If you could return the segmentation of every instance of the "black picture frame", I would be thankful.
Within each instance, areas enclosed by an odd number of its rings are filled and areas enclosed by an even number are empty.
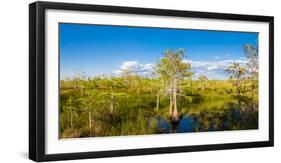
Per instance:
[[[61,160],[80,159],[93,158],[108,157],[125,156],[140,155],[184,152],[213,150],[232,149],[242,148],[263,147],[268,147],[274,145],[274,80],[274,18],[270,16],[244,15],[203,12],[185,11],[159,9],[145,8],[123,7],[98,5],[78,4],[66,3],[44,2],[35,2],[29,5],[29,159],[36,161],[50,161]],[[157,148],[124,150],[106,151],[75,153],[53,154],[46,154],[45,150],[45,80],[45,13],[46,9],[53,9],[75,11],[88,11],[132,14],[151,15],[172,16],[181,17],[204,18],[210,19],[235,20],[261,22],[269,22],[269,107],[269,140],[260,142],[235,143],[206,145],[185,146],[175,147],[161,147]]]

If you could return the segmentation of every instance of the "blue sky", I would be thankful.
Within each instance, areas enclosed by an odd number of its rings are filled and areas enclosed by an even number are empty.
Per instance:
[[[234,32],[213,31],[199,30],[187,30],[160,28],[138,27],[108,26],[99,25],[71,24],[62,23],[59,25],[60,31],[60,70],[61,78],[72,75],[78,71],[85,72],[86,76],[111,75],[118,75],[122,70],[129,69],[143,75],[147,75],[159,58],[163,56],[162,52],[168,48],[176,49],[183,48],[186,50],[186,57],[185,62],[192,63],[192,69],[195,73],[194,79],[200,75],[205,75],[211,79],[226,79],[228,75],[224,72],[224,68],[230,63],[234,61],[246,63],[246,59],[243,50],[243,45],[249,43],[257,46],[258,38],[258,33]]]

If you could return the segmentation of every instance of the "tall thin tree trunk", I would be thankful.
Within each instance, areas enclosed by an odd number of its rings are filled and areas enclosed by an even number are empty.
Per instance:
[[[238,105],[240,112],[242,118],[244,118],[244,109],[242,107],[241,99],[240,94],[241,92],[240,83],[237,83],[237,87],[236,85],[237,89],[237,93],[238,101]],[[240,82],[239,80],[238,82]]]
[[[111,100],[110,109],[110,114],[113,114],[114,109],[113,102]]]
[[[156,110],[157,112],[159,109],[159,103],[160,95],[160,91],[157,92],[157,97]]]
[[[173,92],[173,83],[171,80],[170,90],[169,94],[170,92],[170,103],[169,114],[169,118],[171,118],[173,113],[173,94],[172,96]]]
[[[92,133],[92,122],[91,111],[88,112],[89,120],[89,129],[91,135]]]
[[[174,86],[173,95],[174,103],[173,118],[173,120],[178,121],[178,117],[177,102],[177,79],[175,79],[174,84],[173,82]]]
[[[71,110],[70,114],[71,114],[70,118],[71,122],[70,121],[71,125],[71,131],[73,128],[73,111]]]
[[[111,115],[112,114],[114,110],[114,104],[113,106],[114,101],[113,90],[111,90],[111,97],[110,110]]]
[[[251,92],[252,94],[252,110],[251,110],[253,113],[254,109],[254,80],[252,80]]]

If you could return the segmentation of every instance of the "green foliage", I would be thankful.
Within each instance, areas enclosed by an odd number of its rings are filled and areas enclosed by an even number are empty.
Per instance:
[[[155,68],[157,73],[159,74],[159,76],[165,79],[169,79],[180,78],[189,77],[193,74],[192,73],[188,71],[191,67],[191,64],[187,63],[184,63],[183,60],[185,58],[183,49],[179,49],[175,51],[171,50],[172,49],[168,49],[164,51],[164,57],[160,59],[158,63]]]
[[[157,133],[157,121],[154,117],[161,116],[168,120],[169,100],[169,96],[165,94],[161,95],[158,112],[155,110],[156,102],[156,92],[150,91],[156,88],[155,82],[160,79],[141,78],[143,87],[138,94],[135,87],[128,89],[130,83],[124,84],[125,77],[109,78],[100,79],[96,78],[89,80],[80,82],[86,85],[91,83],[92,87],[82,90],[67,89],[61,86],[60,99],[60,137],[65,138],[99,136],[135,135],[144,134],[153,134]],[[206,81],[208,87],[201,91],[201,84],[199,81],[185,80],[180,84],[182,85],[181,92],[178,96],[178,108],[180,116],[188,115],[195,116],[200,116],[201,113],[215,114],[216,113],[223,117],[231,109],[235,109],[239,108],[237,98],[234,93],[235,89],[230,81],[222,81],[210,80]],[[111,88],[107,89],[93,83],[109,83],[113,81],[118,81],[121,86],[114,89],[114,100],[113,104],[115,109],[113,113],[110,112],[111,96]],[[247,123],[240,124],[240,129],[254,128],[255,124],[255,113],[250,112],[245,114]],[[245,106],[250,108],[250,103],[251,93],[246,91],[242,93],[243,97],[248,97],[241,101]],[[88,111],[92,111],[92,134],[89,130]],[[70,111],[73,111],[73,127],[71,130],[70,119]],[[257,108],[258,99],[256,95],[254,103]],[[193,87],[183,87],[186,85],[190,86],[192,81]],[[235,129],[239,129],[238,125]],[[208,123],[204,122],[205,126]],[[69,82],[67,85],[71,85]]]
[[[234,63],[225,70],[232,76],[229,80],[210,80],[205,76],[200,76],[198,80],[191,80],[192,72],[190,72],[191,64],[184,62],[184,50],[180,49],[175,51],[169,49],[164,52],[164,57],[159,60],[155,67],[156,78],[146,78],[127,71],[121,76],[117,77],[109,77],[105,76],[90,78],[86,79],[82,72],[73,77],[60,81],[60,138],[96,137],[103,136],[112,136],[154,134],[159,133],[159,117],[169,122],[173,120],[179,120],[181,117],[190,116],[199,123],[195,126],[195,131],[203,131],[215,128],[219,130],[254,129],[258,127],[258,96],[257,92],[258,86],[258,82],[254,72],[248,66],[254,66],[251,60],[256,56],[252,46],[245,46],[245,52],[250,59],[247,66],[243,66],[238,63]],[[173,119],[171,117],[171,105],[173,110]]]

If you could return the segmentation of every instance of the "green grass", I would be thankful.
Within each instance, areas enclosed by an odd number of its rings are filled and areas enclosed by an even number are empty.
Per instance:
[[[156,96],[159,87],[156,79],[134,78],[127,78],[121,77],[119,78],[112,78],[71,81],[61,81],[60,96],[60,138],[96,137],[105,136],[137,135],[154,134],[158,133],[156,117],[161,117],[169,122],[169,95],[166,90],[161,92],[159,104],[159,110],[155,110],[157,97]],[[219,127],[223,130],[233,130],[257,128],[257,110],[258,96],[256,91],[253,100],[250,92],[245,88],[244,92],[238,97],[230,81],[211,80],[204,83],[204,89],[201,89],[203,84],[198,81],[185,80],[180,83],[177,99],[177,104],[179,116],[182,117],[187,115],[199,119],[200,126],[195,130],[200,132],[200,127],[206,129],[212,126]],[[237,110],[241,115],[241,119],[233,118]],[[110,112],[110,106],[112,102],[115,111]],[[91,112],[91,129],[89,122],[89,112]],[[223,126],[225,121],[229,122],[228,126]],[[72,121],[73,125],[71,129],[71,113],[72,111]],[[69,102],[70,97],[74,100]],[[239,107],[239,98],[241,103]]]

